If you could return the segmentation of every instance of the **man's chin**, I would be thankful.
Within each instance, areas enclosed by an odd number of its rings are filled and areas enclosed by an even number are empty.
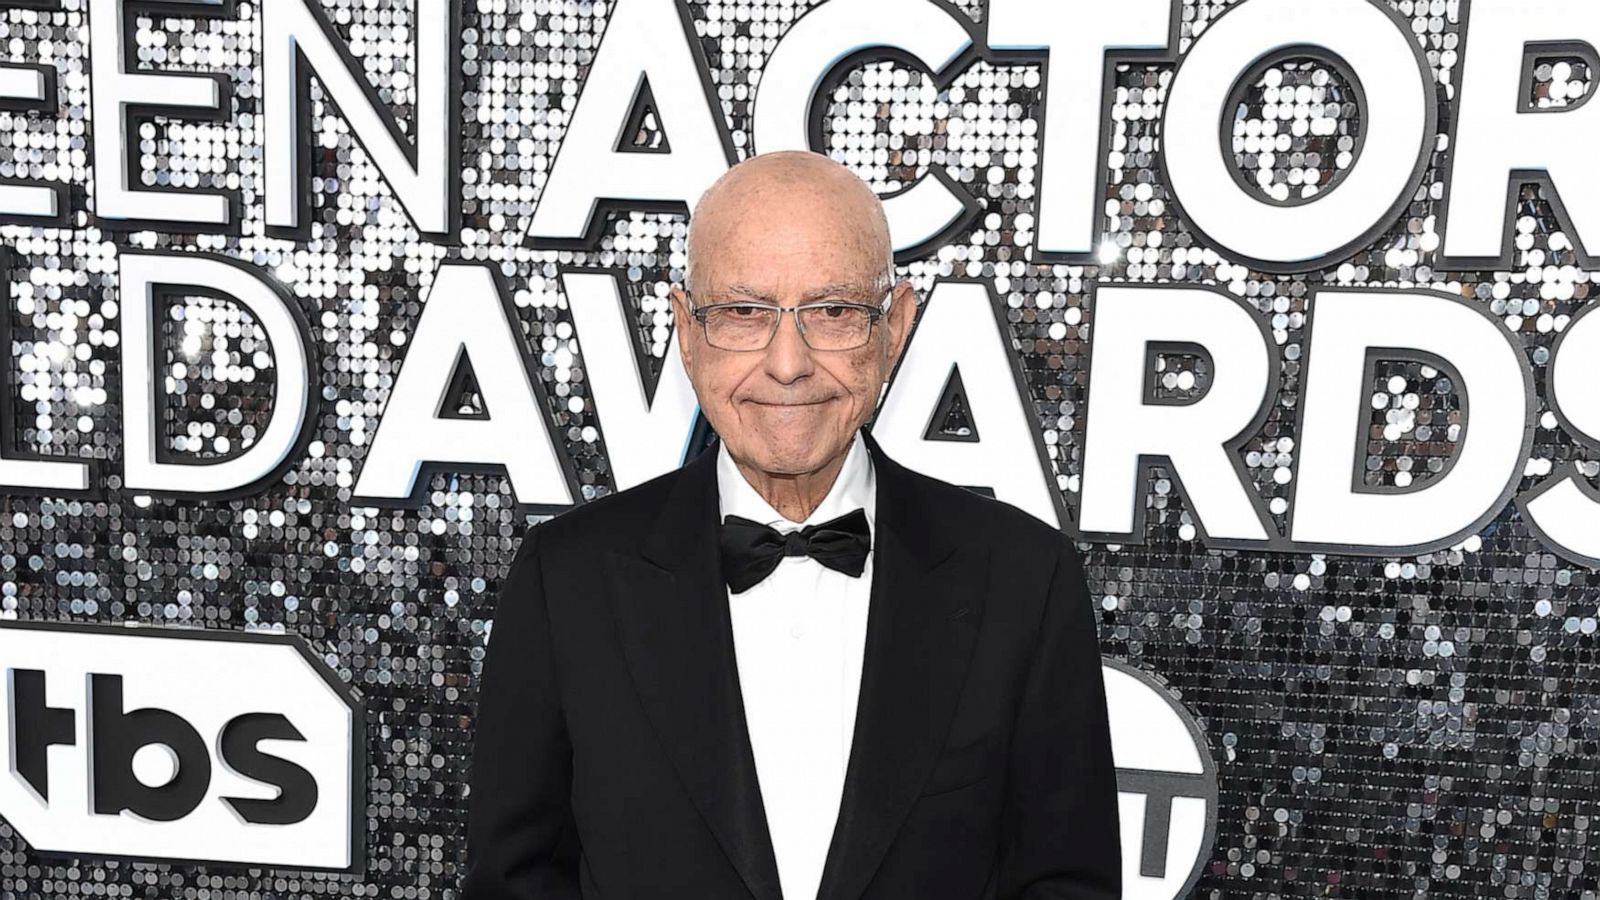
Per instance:
[[[830,404],[779,406],[754,404],[753,423],[769,447],[799,446],[803,447],[813,445],[820,435],[833,433],[833,418]]]
[[[805,429],[785,432],[769,439],[764,446],[753,448],[756,462],[763,471],[775,475],[793,475],[811,472],[823,467],[831,459],[823,442],[826,429]]]

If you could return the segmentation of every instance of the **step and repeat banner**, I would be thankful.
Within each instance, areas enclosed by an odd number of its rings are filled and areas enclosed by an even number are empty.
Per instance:
[[[1012,503],[1080,540],[1098,616],[1118,773],[1126,897],[1596,897],[1600,876],[1589,865],[1599,738],[1600,560],[1600,329],[1589,272],[1600,249],[1600,113],[1587,103],[1600,60],[1600,5],[1586,0],[520,0],[16,0],[0,4],[0,265],[6,282],[0,414],[0,753],[0,895],[452,897],[462,873],[474,709],[500,582],[527,525],[672,470],[711,442],[677,353],[666,293],[683,278],[687,209],[728,166],[759,151],[810,148],[847,164],[884,197],[899,266],[923,304],[916,331],[871,427],[889,454],[917,469]]]

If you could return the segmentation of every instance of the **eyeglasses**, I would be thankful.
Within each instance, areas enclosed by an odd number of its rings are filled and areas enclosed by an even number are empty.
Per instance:
[[[892,288],[876,306],[840,299],[830,299],[788,307],[751,301],[741,301],[691,307],[691,315],[702,324],[707,342],[715,348],[734,351],[752,351],[766,348],[775,334],[785,312],[793,312],[798,330],[807,346],[814,350],[849,350],[864,346],[870,338],[873,324],[885,313]]]

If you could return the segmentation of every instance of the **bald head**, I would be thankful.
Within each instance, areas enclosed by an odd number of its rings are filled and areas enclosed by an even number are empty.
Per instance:
[[[847,167],[819,153],[804,151],[775,151],[751,157],[730,168],[704,192],[693,211],[686,241],[687,268],[686,279],[691,291],[706,289],[702,277],[722,253],[743,251],[737,244],[771,242],[778,233],[800,228],[827,228],[838,247],[857,259],[839,261],[852,268],[864,266],[876,277],[893,277],[892,245],[883,205],[873,190]]]

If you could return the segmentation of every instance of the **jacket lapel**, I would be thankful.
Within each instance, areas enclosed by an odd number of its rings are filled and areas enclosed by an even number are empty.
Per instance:
[[[864,433],[878,483],[873,569],[860,695],[840,809],[824,868],[817,900],[855,900],[862,894],[934,765],[951,722],[983,611],[987,555],[981,544],[955,541],[942,512],[912,482],[912,473],[887,457],[870,433]],[[744,713],[725,586],[721,579],[717,535],[718,499],[714,445],[684,465],[650,531],[637,552],[613,549],[607,573],[620,641],[645,711],[695,804],[756,900],[780,900],[780,884]]]
[[[939,509],[912,481],[912,473],[888,457],[869,432],[865,434],[878,485],[873,572],[860,694],[840,812],[823,871],[818,900],[856,900],[863,893],[938,759],[965,679],[986,598],[987,548],[976,542],[957,542],[946,510]]]
[[[756,900],[780,900],[780,881],[764,811],[739,688],[730,613],[720,572],[717,536],[718,503],[714,444],[684,465],[651,531],[637,552],[614,550],[608,572],[618,634],[640,699],[666,751],[697,808]]]

